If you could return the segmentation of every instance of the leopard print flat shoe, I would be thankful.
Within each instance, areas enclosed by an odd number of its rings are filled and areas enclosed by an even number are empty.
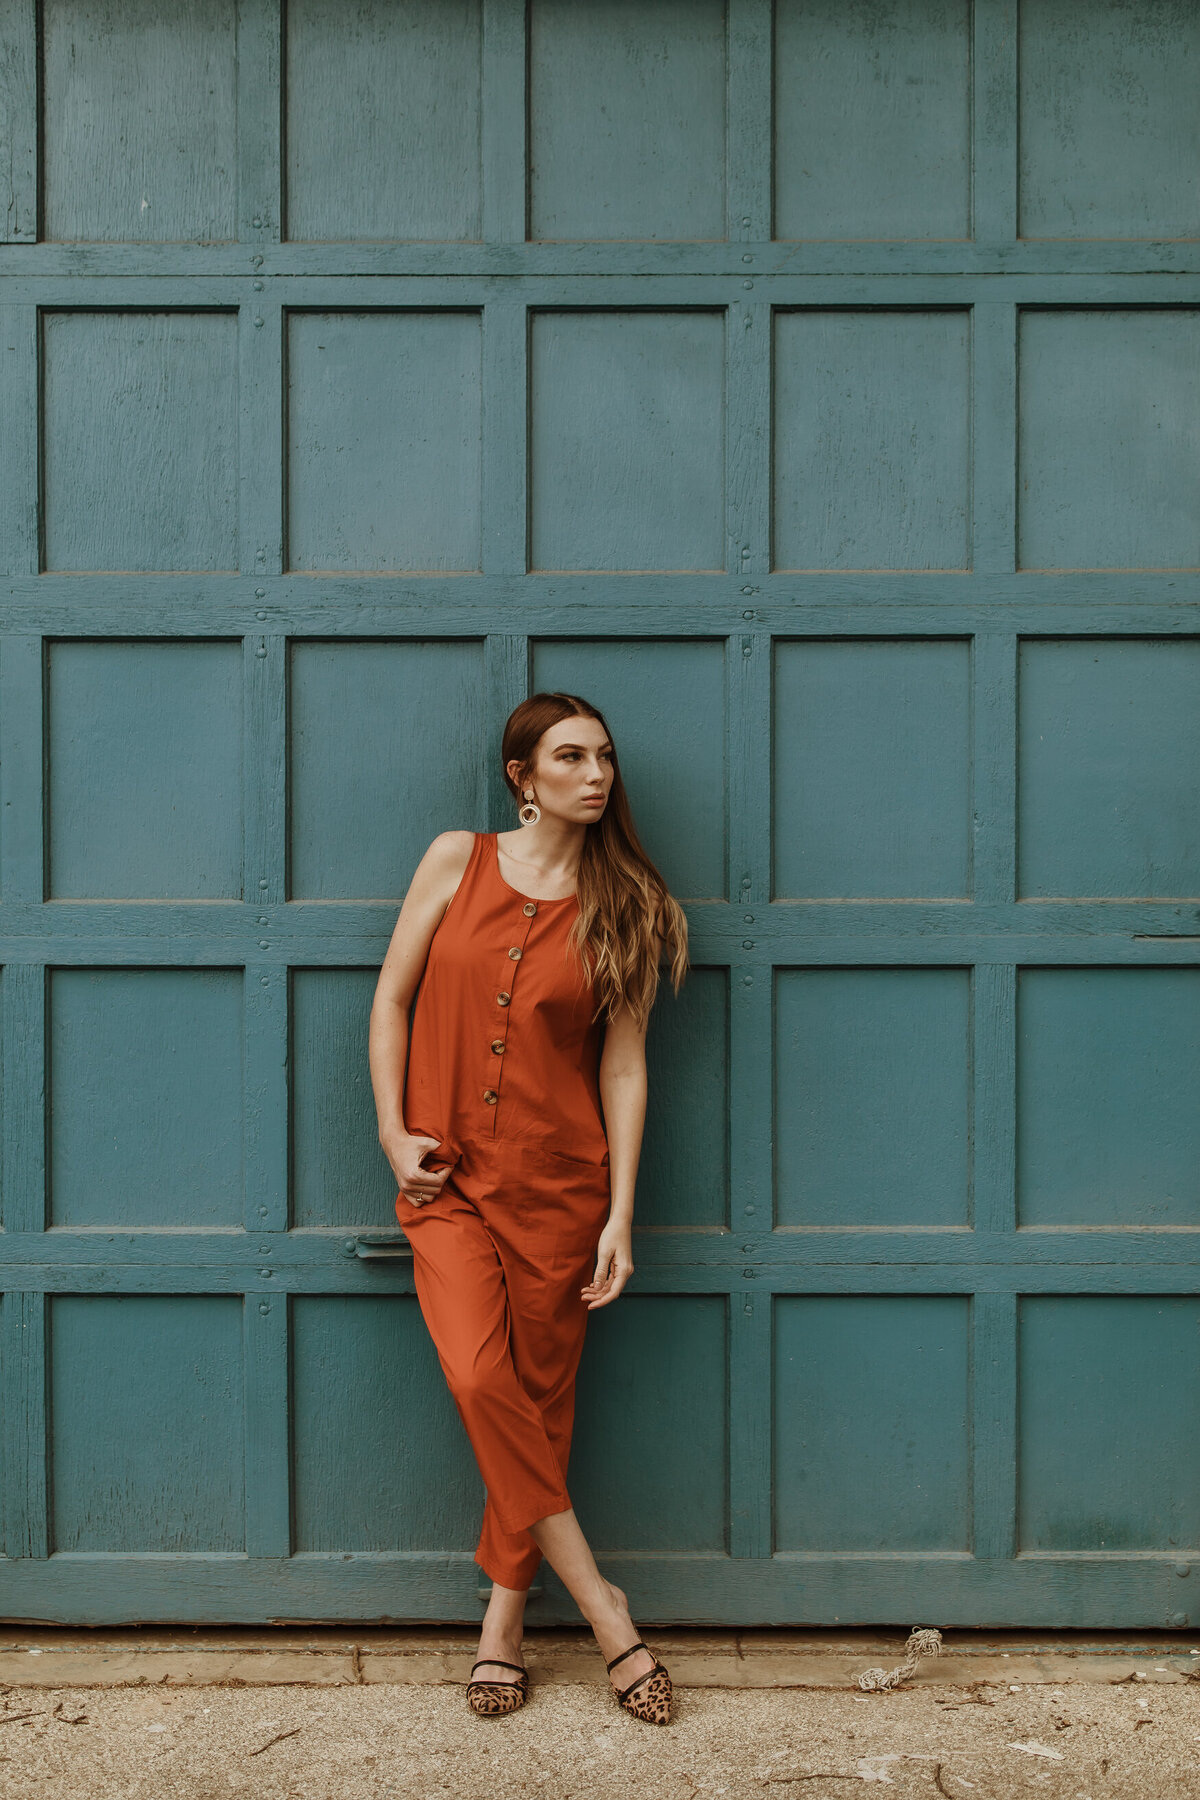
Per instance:
[[[467,1701],[476,1715],[482,1717],[494,1717],[511,1713],[524,1704],[528,1696],[528,1675],[524,1668],[498,1658],[484,1658],[474,1663],[471,1674],[480,1666],[493,1665],[519,1670],[519,1678],[515,1681],[482,1681],[470,1680],[467,1685]]]
[[[673,1691],[669,1674],[662,1662],[655,1656],[652,1670],[636,1679],[624,1690],[612,1690],[621,1707],[637,1718],[650,1723],[665,1725],[671,1722],[671,1706]],[[605,1665],[609,1671],[638,1649],[650,1649],[640,1639]]]

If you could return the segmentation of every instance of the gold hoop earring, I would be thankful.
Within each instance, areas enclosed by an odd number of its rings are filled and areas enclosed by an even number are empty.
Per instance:
[[[533,799],[529,797],[519,809],[518,816],[522,825],[529,825],[536,824],[541,816],[541,811]]]

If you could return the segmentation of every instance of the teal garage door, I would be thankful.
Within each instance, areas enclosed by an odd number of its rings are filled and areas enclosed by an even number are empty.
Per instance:
[[[532,686],[582,690],[610,719],[647,845],[690,916],[694,975],[656,1008],[631,1290],[592,1319],[580,1384],[571,1491],[603,1562],[645,1621],[1172,1626],[1200,1620],[1200,675],[1198,8],[1176,0],[547,0],[3,0],[0,70],[6,241],[0,252],[0,895],[3,1237],[0,1613],[58,1621],[478,1618],[480,1482],[417,1307],[375,1127],[365,1045],[374,981],[408,878],[434,832],[515,822],[497,764],[501,723]],[[544,1567],[530,1620],[576,1616]]]

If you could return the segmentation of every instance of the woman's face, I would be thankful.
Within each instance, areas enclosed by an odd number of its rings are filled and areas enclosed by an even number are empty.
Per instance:
[[[548,728],[537,745],[532,776],[523,783],[521,793],[532,786],[541,809],[573,823],[593,823],[604,813],[614,775],[611,743],[598,720],[588,717],[569,717]],[[516,775],[516,764],[510,766]]]

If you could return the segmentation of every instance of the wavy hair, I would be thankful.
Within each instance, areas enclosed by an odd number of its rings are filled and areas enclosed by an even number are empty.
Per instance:
[[[595,1015],[612,1019],[623,1004],[628,1007],[639,1029],[645,1027],[658,990],[660,953],[656,937],[663,939],[662,955],[673,990],[678,993],[688,966],[688,928],[685,914],[640,843],[620,770],[615,741],[600,710],[578,695],[554,691],[535,693],[519,704],[508,717],[502,737],[501,756],[505,782],[520,806],[522,784],[532,776],[537,745],[548,728],[572,716],[593,718],[602,726],[612,746],[613,780],[601,818],[586,828],[577,881],[578,913],[569,935],[600,997]],[[515,784],[506,771],[510,759],[520,764],[520,778]]]

